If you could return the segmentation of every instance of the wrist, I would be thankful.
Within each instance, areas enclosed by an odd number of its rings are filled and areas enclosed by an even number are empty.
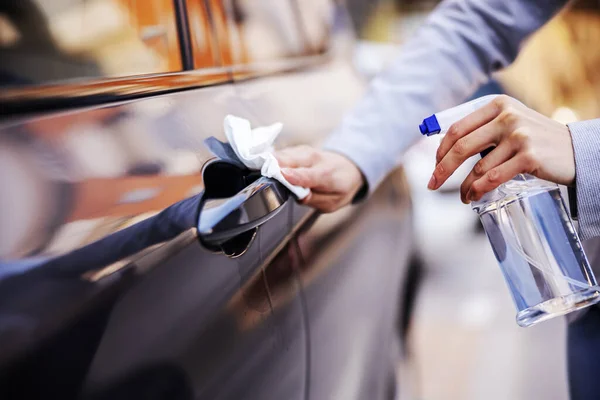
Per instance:
[[[346,155],[330,149],[323,151],[327,153],[342,160],[343,168],[348,170],[350,176],[348,176],[350,184],[350,188],[349,193],[352,199],[352,204],[358,203],[368,195],[369,191],[369,186],[368,181],[365,175],[358,165],[349,157]]]

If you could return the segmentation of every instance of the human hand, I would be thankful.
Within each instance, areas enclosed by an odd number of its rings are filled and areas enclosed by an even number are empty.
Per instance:
[[[466,159],[490,147],[496,146],[490,153],[477,162],[461,186],[461,200],[465,203],[478,200],[486,193],[496,188],[521,173],[527,173],[542,179],[565,185],[571,185],[575,178],[575,163],[571,136],[568,127],[538,113],[512,98],[505,96],[499,96],[488,104],[452,125],[441,142],[436,155],[436,167],[427,188],[433,190],[439,188]]]
[[[277,151],[275,155],[281,167],[284,177],[292,184],[308,188],[312,191],[301,203],[311,206],[323,212],[332,212],[350,203],[356,194],[364,184],[364,179],[361,172],[355,164],[347,158],[337,153],[319,150],[308,146],[296,146]]]

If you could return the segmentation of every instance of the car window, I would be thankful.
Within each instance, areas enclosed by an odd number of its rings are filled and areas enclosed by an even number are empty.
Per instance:
[[[218,49],[213,39],[213,35],[209,19],[210,19],[206,1],[204,0],[186,0],[188,19],[188,23],[193,51],[194,65],[195,68],[202,68],[216,66],[221,62],[219,58]]]
[[[19,1],[0,1],[0,86],[45,83],[77,78],[108,77],[118,77],[142,74],[168,72],[181,70],[181,62],[173,0],[17,0]]]
[[[299,17],[290,0],[232,0],[230,13],[234,16],[233,20],[235,25],[230,31],[233,41],[232,48],[236,53],[232,58],[238,63],[276,60],[305,54],[305,43],[299,28]]]
[[[321,53],[328,49],[330,36],[335,13],[335,4],[330,0],[292,0],[299,11],[301,27],[308,43],[310,47],[309,51],[312,53]]]

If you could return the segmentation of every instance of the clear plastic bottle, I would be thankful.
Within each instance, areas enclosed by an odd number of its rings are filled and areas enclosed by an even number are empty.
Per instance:
[[[600,300],[600,293],[597,289],[596,281],[562,197],[559,187],[555,184],[526,175],[520,175],[486,195],[480,200],[471,204],[474,211],[478,213],[495,255],[512,295],[517,311],[517,323],[524,327],[595,304]]]
[[[517,309],[517,323],[524,327],[595,304],[600,301],[600,291],[564,202],[558,185],[527,175],[521,174],[483,196],[481,200],[472,203],[472,208],[479,216],[509,288]],[[425,118],[419,128],[422,134],[428,136],[445,133],[452,124],[493,100],[496,96],[491,94]],[[482,153],[482,158],[490,150]]]

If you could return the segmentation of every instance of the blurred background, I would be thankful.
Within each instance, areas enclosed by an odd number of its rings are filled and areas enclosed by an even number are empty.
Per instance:
[[[466,165],[437,193],[425,189],[434,164],[439,138],[429,138],[417,144],[404,158],[404,165],[412,187],[417,238],[424,266],[423,282],[418,295],[410,340],[410,360],[401,370],[405,381],[411,381],[410,389],[416,399],[438,400],[461,399],[568,399],[566,372],[565,321],[560,318],[526,329],[517,326],[512,301],[490,247],[474,212],[460,201],[457,190],[472,165]],[[570,9],[557,16],[527,42],[515,63],[478,91],[475,96],[492,93],[507,93],[540,112],[564,123],[585,119],[597,118],[600,113],[600,49],[597,44],[600,39],[600,1],[575,1]],[[348,0],[360,40],[355,55],[355,63],[362,73],[371,77],[384,68],[405,41],[427,18],[437,1],[380,0],[374,1]]]

